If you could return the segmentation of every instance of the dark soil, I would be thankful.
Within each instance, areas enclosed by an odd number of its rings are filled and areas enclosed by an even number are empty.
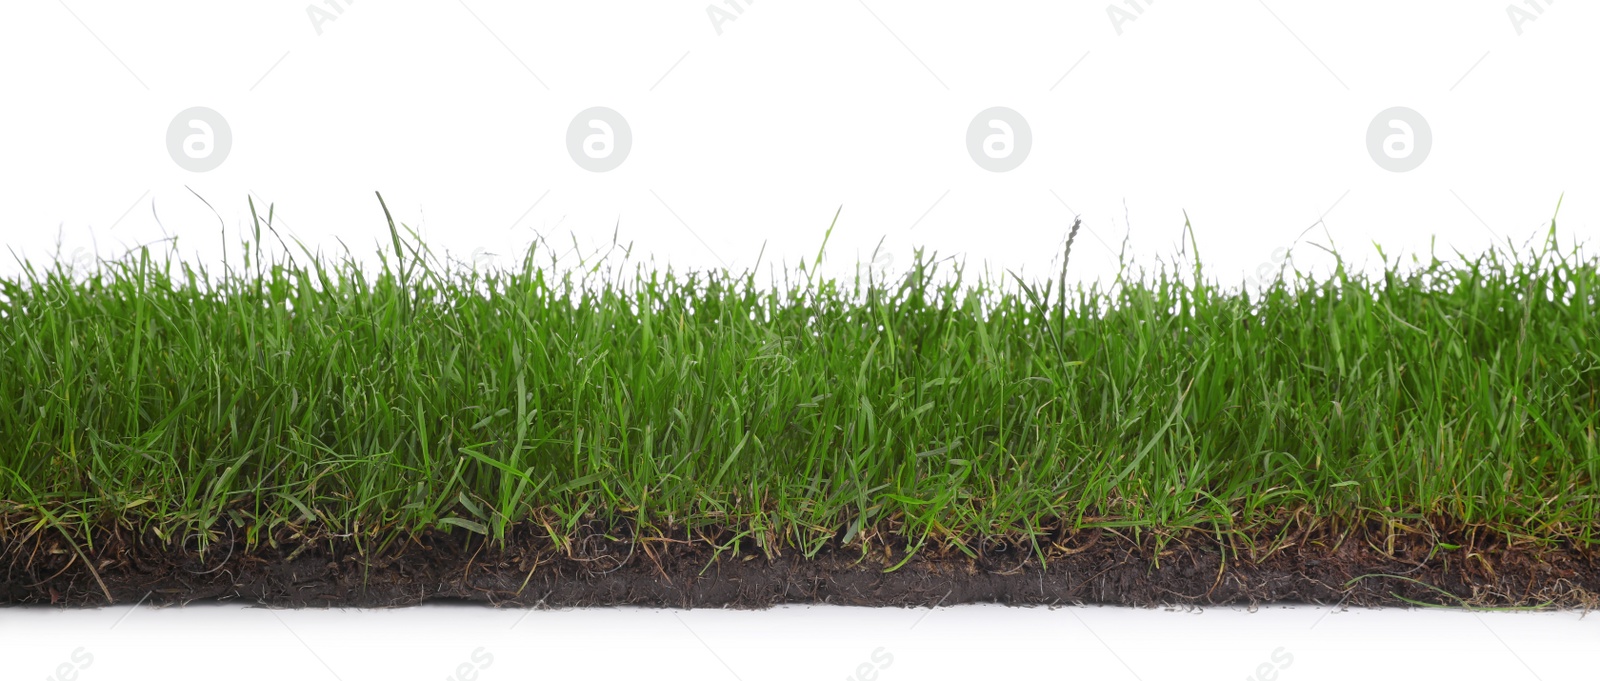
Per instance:
[[[1158,553],[1155,540],[1104,530],[1057,532],[1050,542],[970,541],[973,557],[953,548],[925,546],[899,569],[885,572],[905,558],[905,547],[892,540],[827,546],[808,560],[792,549],[765,556],[752,542],[739,546],[705,534],[641,540],[609,539],[595,531],[563,550],[532,526],[514,529],[504,548],[466,531],[433,531],[401,537],[380,550],[369,541],[323,536],[310,541],[285,526],[247,550],[241,533],[225,527],[205,551],[111,526],[97,533],[92,547],[77,542],[95,570],[53,529],[0,525],[0,604],[100,605],[108,602],[166,604],[206,600],[240,600],[279,606],[402,606],[437,599],[458,599],[498,605],[542,606],[763,607],[791,602],[894,607],[968,603],[1038,604],[1201,605],[1289,602],[1372,606],[1417,603],[1484,606],[1544,605],[1590,609],[1600,606],[1600,552],[1567,545],[1508,544],[1503,535],[1470,529],[1399,532],[1375,521],[1345,529],[1266,528],[1249,542],[1196,532],[1168,539]]]

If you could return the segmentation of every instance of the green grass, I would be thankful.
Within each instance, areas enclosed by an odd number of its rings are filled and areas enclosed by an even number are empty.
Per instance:
[[[1453,264],[1425,257],[1369,277],[1341,266],[1322,281],[1289,271],[1255,295],[1207,278],[1202,270],[1127,270],[1114,283],[1073,288],[1011,276],[973,275],[959,261],[918,255],[905,277],[888,282],[826,280],[802,266],[746,272],[671,272],[610,259],[559,268],[548,247],[531,249],[518,270],[481,272],[442,261],[399,228],[377,267],[310,254],[258,222],[227,270],[207,270],[143,249],[83,273],[55,263],[0,281],[0,510],[86,532],[111,518],[173,538],[234,523],[256,539],[281,522],[378,537],[449,525],[499,538],[510,524],[532,522],[568,538],[584,523],[662,533],[724,527],[768,546],[813,551],[839,534],[891,533],[918,545],[1057,527],[1120,526],[1160,535],[1191,528],[1238,533],[1298,511],[1319,518],[1448,519],[1542,540],[1600,541],[1600,452],[1596,452],[1600,263],[1549,238],[1534,250],[1501,249]]]

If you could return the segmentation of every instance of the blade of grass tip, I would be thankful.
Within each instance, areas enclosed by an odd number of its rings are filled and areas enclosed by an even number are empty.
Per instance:
[[[826,246],[837,223],[838,218],[842,212],[842,203],[836,210],[836,213],[827,229],[814,261],[812,270],[807,273],[807,282],[809,287],[816,269],[819,268],[825,253]]]
[[[397,259],[397,268],[400,274],[402,291],[407,291],[409,282],[404,249],[394,220],[380,192],[375,192],[384,213]],[[409,294],[402,299],[409,300]]]
[[[247,203],[249,207],[255,233],[257,234],[257,238],[259,241],[260,221],[253,199],[253,197],[247,196]]]
[[[1081,226],[1081,217],[1075,217],[1074,222],[1069,232],[1065,247],[1062,266],[1060,271],[1058,293],[1058,318],[1060,324],[1065,325],[1067,286],[1066,288],[1066,275],[1070,261],[1070,257],[1075,239]]]

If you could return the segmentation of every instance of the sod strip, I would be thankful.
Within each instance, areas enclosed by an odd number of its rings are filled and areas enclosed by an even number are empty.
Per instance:
[[[975,274],[961,261],[918,253],[903,277],[836,280],[817,273],[816,262],[759,272],[679,272],[597,255],[575,265],[538,245],[511,271],[482,271],[437,257],[411,231],[395,226],[376,266],[315,254],[282,239],[261,219],[217,269],[143,249],[78,272],[66,264],[31,265],[0,287],[0,601],[48,602],[245,597],[277,603],[395,603],[436,596],[522,601],[578,588],[570,603],[763,604],[793,600],[908,603],[950,598],[1015,602],[1214,602],[1284,600],[1584,605],[1595,601],[1600,469],[1595,433],[1600,370],[1596,259],[1549,236],[1531,249],[1506,247],[1460,262],[1413,257],[1371,277],[1341,266],[1321,280],[1287,269],[1257,292],[1222,284],[1193,269],[1126,270],[1113,283],[1069,287],[1059,278]],[[856,597],[821,585],[854,579]]]

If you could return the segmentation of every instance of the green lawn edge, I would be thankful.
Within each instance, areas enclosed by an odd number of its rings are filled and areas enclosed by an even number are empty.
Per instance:
[[[606,257],[563,263],[542,243],[512,269],[483,271],[438,257],[410,230],[390,222],[392,240],[375,267],[285,241],[264,215],[239,239],[229,268],[209,270],[147,247],[87,269],[35,264],[0,282],[0,508],[27,526],[82,534],[113,520],[171,537],[207,535],[224,522],[256,534],[286,523],[361,534],[455,528],[499,538],[517,523],[537,523],[558,538],[594,525],[686,534],[707,526],[806,552],[883,527],[913,545],[1058,528],[1117,527],[1164,535],[1179,531],[1246,532],[1296,513],[1315,518],[1481,526],[1533,541],[1595,545],[1600,519],[1600,454],[1596,447],[1600,261],[1559,243],[1553,220],[1544,241],[1453,260],[1416,256],[1369,276],[1342,262],[1323,279],[1285,268],[1256,292],[1209,279],[1202,268],[1125,269],[1113,282],[1071,286],[1059,279],[971,273],[963,261],[917,252],[903,277],[832,279],[809,267],[683,272]]]

